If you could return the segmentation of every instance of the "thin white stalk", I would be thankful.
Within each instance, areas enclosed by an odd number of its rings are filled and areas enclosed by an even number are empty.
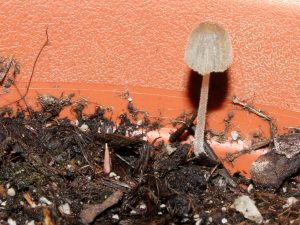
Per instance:
[[[194,153],[197,157],[200,153],[206,153],[206,152],[204,148],[204,135],[206,120],[207,104],[208,100],[209,84],[210,78],[210,74],[207,74],[203,76],[202,83],[200,98],[200,100],[197,115],[197,123],[195,132],[194,149]]]

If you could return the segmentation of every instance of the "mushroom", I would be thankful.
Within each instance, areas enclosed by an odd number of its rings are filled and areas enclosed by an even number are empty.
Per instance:
[[[197,123],[195,132],[194,153],[197,157],[201,153],[206,153],[204,146],[204,133],[206,118],[206,114],[208,97],[210,74],[213,72],[223,72],[227,70],[233,59],[233,55],[231,41],[229,35],[225,29],[217,23],[211,22],[204,22],[196,26],[190,35],[185,53],[185,62],[190,68],[203,76],[199,106],[197,114]]]

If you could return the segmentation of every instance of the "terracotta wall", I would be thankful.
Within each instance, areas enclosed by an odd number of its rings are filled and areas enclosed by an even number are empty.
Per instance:
[[[48,1],[34,0],[30,1],[10,0],[0,2],[0,54],[6,56],[12,55],[20,61],[22,73],[19,78],[19,87],[26,86],[36,55],[45,39],[45,29],[48,28],[50,42],[44,50],[38,62],[33,80],[35,91],[41,93],[48,88],[60,87],[59,91],[64,90],[64,82],[70,83],[65,86],[73,90],[94,91],[104,85],[108,90],[117,87],[128,88],[133,87],[144,87],[137,92],[155,95],[155,89],[162,99],[164,95],[187,99],[191,95],[197,95],[198,90],[186,92],[187,87],[198,88],[194,86],[194,82],[200,82],[196,75],[191,73],[182,60],[188,35],[196,23],[206,20],[217,21],[227,28],[232,37],[235,57],[231,69],[220,81],[215,81],[214,87],[224,98],[236,95],[255,104],[275,107],[281,110],[300,112],[300,27],[300,1],[266,0],[262,1],[232,0],[197,1],[193,0],[176,1],[172,0],[145,0],[77,1],[56,0]],[[7,102],[7,94],[0,101],[1,105]],[[91,84],[87,88],[83,87],[84,82]],[[110,89],[106,84],[114,85]],[[38,82],[44,82],[42,86]],[[149,87],[154,89],[144,89]]]

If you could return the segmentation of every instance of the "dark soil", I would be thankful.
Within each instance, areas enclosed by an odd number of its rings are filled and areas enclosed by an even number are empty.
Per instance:
[[[246,189],[252,182],[237,176],[232,179],[218,163],[205,157],[193,158],[189,156],[190,145],[177,142],[178,138],[174,137],[171,145],[145,142],[145,133],[160,126],[159,120],[150,120],[147,113],[136,110],[129,100],[127,112],[120,115],[117,124],[110,119],[110,109],[97,107],[92,115],[84,115],[83,110],[86,103],[72,101],[72,95],[58,99],[50,96],[39,96],[41,110],[20,109],[14,114],[11,109],[0,109],[0,224],[7,224],[14,220],[18,224],[26,224],[33,221],[37,224],[81,224],[90,220],[92,224],[212,224],[256,224],[231,207],[235,199],[244,194],[253,199],[266,224],[300,224],[300,173],[288,178],[277,190],[267,191],[255,188],[249,193]],[[105,175],[103,168],[105,143],[110,150],[112,173]],[[57,117],[61,110],[69,105],[77,116],[77,121]],[[290,196],[299,200],[291,206],[283,207]],[[171,147],[176,151],[169,155],[166,149]],[[193,131],[188,126],[185,130]]]

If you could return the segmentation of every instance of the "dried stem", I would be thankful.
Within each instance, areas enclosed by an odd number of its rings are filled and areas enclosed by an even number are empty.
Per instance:
[[[197,116],[197,123],[195,133],[194,149],[194,153],[197,157],[200,153],[205,153],[204,142],[204,135],[206,119],[207,106],[208,98],[209,86],[210,74],[207,74],[203,76],[202,83],[200,99],[198,111]]]
[[[271,139],[273,139],[277,134],[277,127],[274,123],[271,117],[267,115],[262,111],[260,109],[256,109],[252,106],[244,102],[237,97],[235,95],[232,99],[232,102],[235,104],[242,106],[242,107],[250,112],[255,114],[260,117],[264,119],[269,122],[271,133]]]

